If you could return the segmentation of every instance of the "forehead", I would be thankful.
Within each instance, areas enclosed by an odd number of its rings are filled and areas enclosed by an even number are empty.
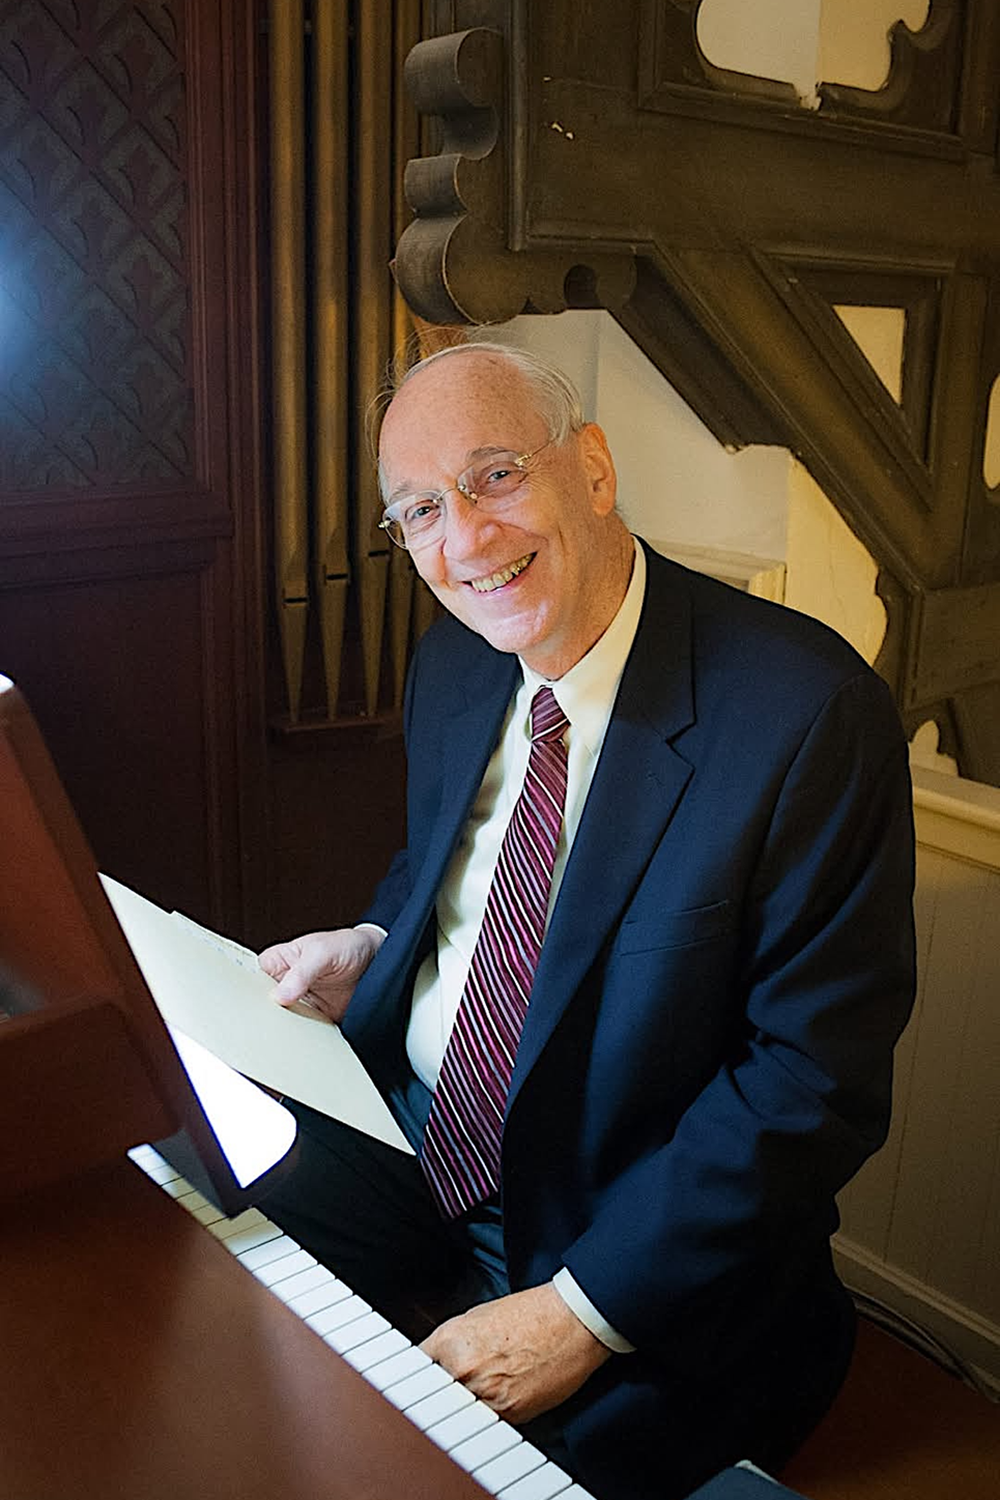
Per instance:
[[[381,430],[379,448],[382,467],[392,480],[421,479],[442,465],[447,473],[482,447],[523,449],[545,436],[545,422],[538,410],[531,387],[521,372],[499,357],[472,353],[450,356],[419,372],[402,387],[388,408]]]

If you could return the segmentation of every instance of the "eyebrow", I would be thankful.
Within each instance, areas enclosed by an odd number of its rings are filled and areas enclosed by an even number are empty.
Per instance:
[[[524,450],[500,445],[483,445],[466,452],[459,473],[464,473],[466,469],[478,459],[501,453],[511,453],[517,455]],[[396,499],[412,494],[435,494],[443,492],[429,486],[419,487],[414,480],[404,479],[389,492],[387,503],[392,504]]]

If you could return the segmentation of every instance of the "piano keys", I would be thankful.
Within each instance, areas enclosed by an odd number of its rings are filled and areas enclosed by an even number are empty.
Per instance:
[[[236,1260],[488,1492],[502,1500],[594,1500],[569,1475],[432,1360],[345,1284],[254,1207],[230,1220],[177,1173],[150,1145],[129,1152],[134,1161],[233,1254]]]

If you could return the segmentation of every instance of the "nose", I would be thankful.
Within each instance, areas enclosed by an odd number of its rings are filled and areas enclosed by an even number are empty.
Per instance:
[[[481,544],[484,529],[494,525],[493,518],[478,509],[476,502],[457,487],[448,494],[445,512],[445,533],[442,545],[444,553],[449,557],[461,557],[478,548]]]

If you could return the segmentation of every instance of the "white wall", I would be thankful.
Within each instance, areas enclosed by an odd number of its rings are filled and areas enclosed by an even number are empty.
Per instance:
[[[841,1195],[842,1229],[835,1242],[840,1270],[849,1284],[898,1309],[937,1335],[1000,1392],[1000,912],[1000,790],[914,767],[917,856],[916,916],[919,984],[916,1009],[896,1055],[893,1121],[888,1141]]]
[[[489,336],[526,347],[555,361],[578,385],[587,417],[600,423],[608,436],[619,478],[619,507],[628,524],[641,535],[672,540],[680,546],[712,547],[749,554],[767,561],[783,558],[787,527],[789,455],[786,450],[755,448],[729,454],[608,314],[598,311],[572,311],[551,317],[522,317],[489,332]]]
[[[762,568],[785,564],[785,603],[823,620],[844,635],[870,663],[875,660],[885,632],[885,610],[874,593],[877,566],[817,485],[784,448],[750,447],[735,453],[726,450],[607,313],[574,311],[548,317],[522,317],[489,332],[489,336],[526,347],[557,362],[579,387],[587,416],[605,428],[619,475],[619,507],[630,528],[668,551],[715,551],[759,560]]]
[[[927,18],[930,0],[757,0],[750,6],[743,0],[703,0],[697,22],[698,42],[709,61],[721,68],[791,83],[807,108],[817,106],[816,84],[820,81],[836,82],[875,91],[885,83],[890,63],[888,32],[897,20],[903,19],[912,31],[920,30]]]

